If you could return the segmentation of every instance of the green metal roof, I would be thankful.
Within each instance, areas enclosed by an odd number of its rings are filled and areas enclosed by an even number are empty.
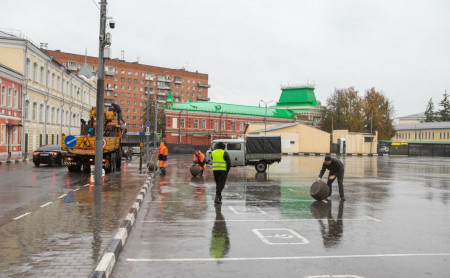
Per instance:
[[[293,86],[291,87],[283,87],[282,92],[276,106],[316,106],[318,103],[314,93],[314,88],[309,86]]]
[[[172,108],[165,108],[168,110],[180,110],[193,111],[215,113],[235,114],[242,115],[258,116],[263,117],[266,115],[266,107],[241,105],[213,102],[194,102],[174,103],[172,97],[170,93],[166,102],[172,102]],[[267,117],[278,118],[292,119],[293,121],[295,118],[294,113],[290,110],[267,107]]]

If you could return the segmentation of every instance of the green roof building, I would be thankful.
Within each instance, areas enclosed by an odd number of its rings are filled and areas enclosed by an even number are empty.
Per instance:
[[[316,98],[314,92],[314,87],[308,86],[290,86],[288,87],[282,87],[282,92],[279,101],[273,106],[267,107],[221,103],[208,101],[206,102],[184,102],[180,103],[174,102],[171,93],[168,96],[165,109],[166,117],[166,142],[169,144],[173,143],[199,145],[209,145],[212,139],[217,138],[236,138],[244,135],[247,124],[254,123],[259,123],[276,124],[294,122],[299,122],[320,128],[322,127],[324,111],[320,103]]]

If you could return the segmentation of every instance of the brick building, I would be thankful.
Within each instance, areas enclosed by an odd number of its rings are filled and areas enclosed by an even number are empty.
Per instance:
[[[283,87],[279,100],[276,105],[268,107],[240,105],[212,102],[195,102],[179,103],[175,102],[170,94],[168,97],[165,110],[166,123],[165,130],[165,140],[168,145],[178,144],[200,146],[209,145],[213,139],[226,138],[237,138],[244,135],[249,124],[266,124],[267,126],[275,124],[292,123],[296,122],[319,128],[323,128],[324,111],[320,102],[316,100],[313,87],[309,86],[293,86],[291,87]]]
[[[0,161],[6,161],[20,159],[22,155],[21,142],[21,135],[20,137],[22,122],[22,103],[21,99],[22,89],[23,75],[0,63]]]
[[[144,128],[144,117],[146,109],[147,95],[147,88],[151,95],[150,102],[154,103],[155,101],[166,102],[170,89],[174,103],[181,103],[191,101],[208,101],[208,88],[210,87],[207,74],[187,71],[183,69],[172,69],[140,64],[117,59],[107,59],[105,62],[105,104],[113,102],[118,103],[123,110],[123,115],[127,125],[128,132],[142,132]],[[96,73],[98,65],[98,58],[81,55],[62,52],[58,50],[54,51],[47,50],[46,52],[73,72],[78,72],[86,61],[92,72]]]

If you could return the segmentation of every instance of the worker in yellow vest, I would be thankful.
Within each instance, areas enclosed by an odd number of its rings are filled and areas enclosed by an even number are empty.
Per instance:
[[[212,159],[212,165],[213,173],[216,184],[216,194],[214,202],[216,204],[220,204],[222,199],[222,195],[221,194],[223,189],[224,189],[228,173],[231,166],[231,161],[229,156],[227,152],[225,152],[225,145],[223,142],[219,142],[217,145],[215,150],[211,153]]]

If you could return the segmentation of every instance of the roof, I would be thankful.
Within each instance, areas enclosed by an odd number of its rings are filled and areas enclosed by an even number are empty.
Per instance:
[[[266,131],[271,131],[285,128],[298,125],[299,124],[301,123],[297,122],[294,122],[296,123],[286,123],[273,126],[269,127],[270,128],[256,130],[249,132],[249,134],[256,133],[260,133]]]
[[[406,124],[394,125],[393,128],[395,131],[414,130],[434,129],[450,129],[450,122],[426,122],[426,123]]]
[[[314,93],[314,87],[310,86],[294,86],[290,87],[283,87],[277,106],[316,106],[318,103]]]
[[[401,117],[397,117],[400,119],[407,119],[411,118],[412,119],[416,119],[425,118],[425,113],[423,112],[419,113],[418,113],[405,116]]]
[[[225,103],[211,102],[207,101],[208,102],[190,102],[178,103],[172,102],[172,108],[165,108],[168,110],[181,110],[201,112],[217,113],[234,114],[255,116],[264,117],[266,116],[266,107],[242,105],[229,104]],[[295,118],[294,114],[291,110],[274,108],[272,107],[267,107],[267,117],[291,119],[294,120]],[[168,96],[168,103],[171,98],[171,95]]]

